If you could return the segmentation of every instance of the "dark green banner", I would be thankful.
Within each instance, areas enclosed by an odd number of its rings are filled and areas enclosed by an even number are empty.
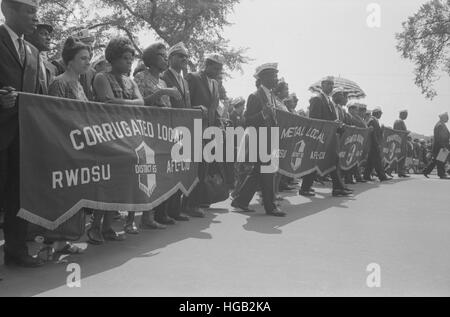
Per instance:
[[[21,156],[20,168],[21,180],[21,208],[18,216],[52,231],[84,207],[112,211],[116,210],[139,211],[151,210],[155,206],[167,199],[179,189],[187,196],[198,181],[197,176],[197,164],[191,163],[195,160],[173,161],[171,155],[172,146],[184,137],[177,127],[184,127],[194,132],[194,119],[201,119],[201,111],[113,105],[86,102],[33,95],[21,94],[19,98],[19,109]],[[191,143],[194,144],[192,132]]]

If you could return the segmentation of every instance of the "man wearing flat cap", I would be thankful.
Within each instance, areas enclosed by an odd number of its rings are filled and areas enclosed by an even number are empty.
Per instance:
[[[380,107],[376,107],[372,112],[372,116],[370,118],[368,122],[368,127],[372,127],[372,131],[370,133],[370,146],[366,168],[364,172],[364,179],[368,181],[372,181],[371,175],[374,168],[376,170],[377,176],[381,182],[391,180],[391,178],[386,176],[383,166],[382,162],[381,151],[381,147],[383,140],[383,134],[381,126],[380,128],[379,120],[382,115],[382,111]]]
[[[34,267],[42,265],[41,261],[28,255],[28,249],[26,244],[27,222],[17,216],[20,204],[19,163],[20,148],[19,139],[19,129],[17,100],[18,92],[37,93],[41,91],[40,82],[40,62],[38,50],[24,40],[24,35],[33,33],[38,22],[37,18],[38,0],[2,0],[1,9],[6,21],[4,25],[0,25],[0,168],[0,198],[5,197],[5,212],[4,235],[5,239],[4,252],[5,265],[17,265],[27,267]]]
[[[269,63],[259,66],[256,70],[256,75],[260,81],[260,85],[257,91],[249,96],[246,109],[244,115],[247,127],[253,127],[257,129],[264,127],[270,130],[271,127],[278,126],[275,114],[276,98],[272,91],[278,83],[278,64],[274,63]],[[249,208],[249,204],[253,197],[259,184],[262,190],[262,195],[264,208],[267,215],[281,217],[286,216],[286,213],[280,210],[275,204],[274,185],[274,173],[261,173],[262,162],[258,157],[258,162],[254,164],[251,172],[245,179],[235,196],[231,205],[237,210],[245,212],[254,212]],[[267,148],[270,149],[270,135],[268,132],[268,144]]]
[[[188,51],[183,42],[181,42],[169,48],[168,53],[168,68],[162,74],[162,79],[168,88],[175,89],[179,92],[181,98],[176,98],[173,96],[169,96],[172,109],[173,108],[191,108],[190,95],[188,82],[183,78],[183,70],[186,70],[189,56]],[[185,206],[182,205],[182,194],[180,190],[167,201],[167,213],[169,217],[177,221],[188,221],[189,217],[181,213],[189,214],[189,210],[185,210]],[[187,197],[184,197],[183,201],[186,201]]]
[[[428,176],[437,165],[438,175],[441,179],[450,179],[446,174],[445,167],[445,162],[439,161],[437,158],[441,150],[445,149],[450,150],[450,134],[447,124],[449,117],[448,112],[439,115],[439,121],[436,125],[434,129],[434,135],[433,140],[434,140],[432,153],[434,158],[423,172],[424,176],[428,178]]]
[[[48,88],[53,79],[56,75],[57,71],[56,67],[49,61],[47,56],[47,52],[51,50],[50,46],[51,44],[51,35],[53,31],[53,27],[48,24],[38,24],[35,31],[30,35],[25,35],[25,39],[35,47],[40,53],[42,78],[41,83],[42,93],[46,95],[48,94]]]
[[[353,102],[348,105],[348,112],[346,116],[345,123],[346,125],[353,126],[360,128],[367,129],[368,127],[366,123],[359,115],[359,111],[360,103]],[[354,184],[353,177],[354,177],[357,183],[363,183],[367,182],[361,177],[359,170],[359,166],[356,166],[346,173],[345,174],[345,182],[348,184]],[[365,113],[365,107],[364,110]]]
[[[171,97],[170,99],[172,108],[191,108],[189,87],[188,82],[184,79],[183,74],[183,70],[187,69],[187,65],[189,56],[187,49],[184,44],[181,42],[169,48],[168,54],[169,64],[169,68],[163,72],[162,77],[168,88],[176,88],[179,92],[182,98],[180,100],[176,98]]]
[[[203,70],[193,73],[189,73],[186,77],[189,89],[191,106],[193,108],[201,109],[204,116],[204,126],[214,126],[219,127],[221,124],[218,110],[220,98],[218,79],[223,70],[224,58],[217,54],[211,54],[206,57]],[[198,172],[199,176],[199,182],[191,193],[187,200],[186,207],[187,214],[196,217],[204,217],[206,210],[201,207],[209,205],[209,198],[205,197],[206,187],[205,180],[207,169],[211,171],[211,164],[207,165],[205,161],[199,164]]]

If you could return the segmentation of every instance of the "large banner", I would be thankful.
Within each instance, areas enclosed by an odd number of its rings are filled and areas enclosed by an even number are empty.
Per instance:
[[[388,165],[390,166],[394,163],[402,160],[406,158],[407,150],[407,138],[408,132],[395,130],[385,127],[383,129],[383,133],[382,154],[384,165]]]
[[[338,140],[336,132],[338,127],[336,123],[330,121],[314,120],[296,115],[283,111],[277,110],[277,119],[280,125],[279,159],[280,173],[289,177],[300,177],[311,173],[315,171],[321,175],[327,174],[336,168],[337,160],[337,146]]]
[[[360,164],[365,158],[367,154],[369,138],[370,129],[366,129],[355,127],[346,127],[344,133],[340,136],[339,157],[339,165],[342,170],[347,171]]]
[[[190,163],[194,160],[174,161],[170,158],[173,145],[185,136],[176,127],[185,127],[194,132],[194,119],[201,119],[201,112],[194,110],[165,109],[135,106],[126,106],[92,103],[34,95],[21,94],[19,100],[20,144],[21,148],[20,171],[20,217],[48,229],[53,230],[84,207],[110,211],[118,210],[137,211],[149,210],[167,199],[179,189],[187,196],[198,182],[197,173],[198,164]]]

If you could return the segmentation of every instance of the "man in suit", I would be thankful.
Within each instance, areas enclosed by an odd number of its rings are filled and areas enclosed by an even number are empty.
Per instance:
[[[399,119],[394,122],[393,129],[396,130],[403,131],[407,131],[407,128],[405,122],[408,116],[408,111],[406,110],[402,110],[399,114]],[[405,173],[405,162],[406,158],[404,158],[395,165],[397,165],[397,169],[398,177],[402,178],[406,178],[411,177]]]
[[[278,65],[275,63],[268,63],[257,68],[256,75],[260,81],[260,85],[257,91],[249,96],[247,103],[247,107],[244,115],[246,120],[246,126],[258,129],[261,127],[269,128],[278,126],[277,120],[275,114],[276,98],[271,90],[278,84]],[[257,189],[259,184],[262,190],[262,196],[265,211],[267,215],[282,217],[286,216],[286,213],[282,211],[275,205],[274,184],[274,173],[261,173],[262,162],[259,157],[258,162],[254,164],[252,172],[246,177],[239,191],[234,198],[231,206],[240,211],[247,212],[254,212],[249,208],[249,204],[253,197]],[[268,149],[270,149],[270,135],[268,132]]]
[[[427,167],[423,172],[424,176],[428,178],[428,176],[437,165],[438,172],[438,176],[442,179],[449,179],[445,171],[445,162],[437,161],[437,157],[440,151],[445,148],[450,150],[450,134],[449,130],[446,125],[449,119],[448,113],[444,113],[439,116],[439,121],[436,125],[434,129],[434,137],[433,152],[433,159]]]
[[[180,100],[176,98],[172,97],[170,99],[172,108],[191,108],[190,95],[188,82],[183,78],[182,70],[186,68],[189,56],[187,49],[182,42],[175,45],[169,49],[168,54],[169,64],[169,68],[162,73],[162,78],[166,84],[168,88],[176,88],[180,93],[182,98]]]
[[[51,50],[50,46],[51,40],[51,35],[53,31],[53,26],[46,24],[38,24],[35,31],[30,35],[25,35],[25,39],[35,47],[40,53],[41,64],[40,67],[42,79],[41,84],[42,93],[46,95],[48,94],[48,88],[50,84],[53,80],[56,75],[57,71],[56,67],[50,62],[48,60],[46,53]]]
[[[173,88],[177,89],[181,96],[181,98],[170,97],[170,101],[172,108],[177,108],[182,109],[191,108],[189,88],[187,81],[183,77],[182,70],[186,69],[189,56],[188,51],[183,42],[180,42],[170,48],[168,52],[169,68],[163,72],[162,79],[166,84],[167,88]],[[189,221],[189,218],[181,213],[189,213],[182,205],[182,194],[180,190],[167,200],[167,215],[171,218],[177,221]]]
[[[310,99],[309,116],[310,118],[330,121],[341,121],[338,119],[343,119],[343,113],[338,117],[338,113],[339,109],[337,109],[330,98],[331,93],[333,92],[334,84],[334,78],[330,76],[321,81],[321,91]],[[332,195],[335,197],[340,197],[352,195],[352,191],[345,187],[337,169],[330,173],[332,181],[333,187]],[[303,178],[302,185],[298,195],[310,197],[311,196],[315,196],[315,192],[312,188],[313,183],[316,173],[314,173],[307,175]],[[336,152],[336,165],[338,165],[338,157]]]
[[[189,73],[186,78],[188,83],[190,96],[191,107],[202,110],[204,118],[204,126],[214,126],[218,127],[221,125],[220,120],[220,115],[218,111],[220,95],[219,94],[219,85],[217,80],[222,72],[224,61],[223,57],[217,54],[212,54],[206,57],[204,69],[195,73]],[[206,173],[211,164],[208,165],[204,162],[200,162],[198,169],[199,182],[185,202],[187,215],[198,217],[205,217],[205,209],[200,206],[209,205],[209,201],[205,194],[207,192],[205,182]]]
[[[382,115],[382,111],[380,107],[376,107],[372,112],[372,115],[369,119],[368,123],[368,127],[372,127],[370,148],[368,156],[367,164],[366,168],[364,172],[364,179],[368,181],[372,181],[371,176],[373,169],[375,169],[377,176],[381,182],[391,180],[391,178],[386,176],[383,166],[382,161],[381,152],[381,148],[383,140],[383,134],[381,126],[380,128],[379,120]]]
[[[42,261],[29,256],[26,242],[27,222],[17,217],[20,204],[19,163],[20,148],[19,139],[19,126],[17,100],[17,91],[32,93],[36,93],[40,91],[39,70],[40,64],[39,53],[35,48],[24,40],[24,34],[31,34],[34,30],[38,21],[37,18],[38,0],[2,0],[1,9],[6,21],[4,25],[0,25],[0,150],[1,164],[0,169],[2,182],[6,180],[0,188],[0,197],[6,197],[6,205],[4,229],[5,242],[4,249],[4,259],[6,265],[15,265],[27,267],[35,267],[43,265]]]
[[[367,129],[368,127],[366,123],[359,115],[359,111],[360,103],[351,103],[348,107],[348,112],[345,123],[347,125],[354,126],[360,128]],[[345,178],[346,183],[353,183],[353,176],[357,183],[363,183],[367,182],[361,176],[358,165],[349,171]],[[365,110],[365,104],[364,107]]]

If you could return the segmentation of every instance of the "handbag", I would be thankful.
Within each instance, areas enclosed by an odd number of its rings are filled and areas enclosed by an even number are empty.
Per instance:
[[[436,158],[436,160],[441,161],[439,162],[445,163],[447,160],[447,158],[449,154],[449,150],[448,150],[445,148],[441,148],[441,149],[438,154]]]
[[[29,223],[27,227],[27,240],[32,241],[43,240],[47,242],[62,241],[76,241],[81,239],[84,234],[86,225],[86,218],[85,211],[86,210],[82,209],[69,219],[63,223],[58,227],[54,230],[49,230],[35,224]]]

